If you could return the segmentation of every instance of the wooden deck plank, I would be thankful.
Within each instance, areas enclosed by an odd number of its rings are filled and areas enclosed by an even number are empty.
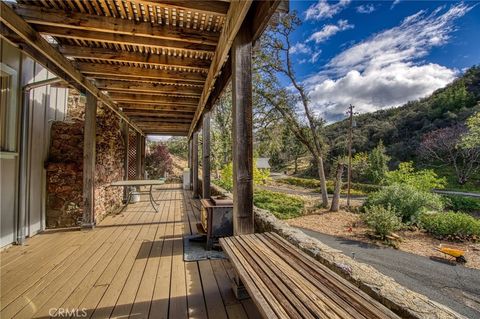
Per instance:
[[[9,291],[2,291],[0,318],[48,318],[50,308],[86,309],[87,317],[96,318],[120,317],[145,318],[247,318],[251,304],[236,301],[228,285],[229,279],[223,264],[228,261],[201,261],[202,266],[197,262],[183,262],[183,236],[197,232],[195,225],[199,217],[198,200],[192,199],[190,191],[185,191],[177,185],[164,185],[153,194],[159,202],[157,215],[144,197],[140,203],[130,205],[120,214],[106,217],[93,231],[71,231],[42,234],[27,240],[28,247],[12,247],[0,253],[0,257],[7,256],[1,272],[1,281],[14,284],[6,287]]]

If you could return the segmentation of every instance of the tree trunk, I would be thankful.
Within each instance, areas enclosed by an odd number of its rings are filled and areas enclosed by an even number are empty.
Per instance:
[[[342,163],[338,163],[335,184],[334,192],[333,196],[332,203],[330,210],[332,212],[337,212],[339,209],[341,187],[342,185],[342,177],[344,168],[344,164]]]
[[[297,174],[298,170],[298,157],[295,157],[294,164],[294,174]]]
[[[317,158],[317,166],[320,182],[320,187],[322,198],[322,206],[324,207],[328,207],[328,195],[326,181],[325,173],[324,172],[323,159],[320,155]]]

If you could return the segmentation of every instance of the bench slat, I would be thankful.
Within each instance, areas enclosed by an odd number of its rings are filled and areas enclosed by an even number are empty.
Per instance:
[[[368,318],[377,318],[381,319],[388,318],[400,318],[387,308],[345,279],[321,263],[310,256],[309,256],[275,233],[265,233],[265,236],[271,238],[273,243],[275,243],[286,249],[295,259],[298,263],[305,265],[311,275],[320,280],[327,279],[326,283],[331,284],[331,290],[336,292],[344,301],[352,302],[352,306],[359,310]]]
[[[269,260],[260,254],[261,250],[254,247],[252,249],[250,242],[250,237],[245,236],[236,238],[245,248],[249,252],[259,268],[264,271],[268,278],[272,280],[276,286],[277,289],[273,290],[271,286],[268,286],[276,297],[281,299],[281,304],[284,306],[292,303],[299,313],[300,314],[296,317],[313,319],[315,318],[304,305],[304,300],[301,301],[297,296],[301,297],[301,292],[299,291],[290,292],[290,289],[294,288],[294,286],[285,286],[285,277],[281,271],[274,272],[267,264]]]
[[[221,238],[220,243],[223,249],[230,259],[231,263],[238,274],[253,301],[257,305],[258,309],[265,318],[279,318],[275,312],[274,312],[269,303],[260,290],[267,290],[253,270],[245,261],[243,257],[236,249],[233,245],[230,238]],[[281,318],[289,318],[285,312]],[[266,296],[274,300],[273,296]]]
[[[342,277],[310,256],[303,252],[275,233],[243,235],[220,239],[220,243],[249,294],[261,313],[266,318],[292,318],[296,319],[331,318],[339,319],[348,318],[374,319],[399,318],[398,316]]]
[[[313,312],[320,316],[328,318],[366,318],[360,315],[356,316],[355,309],[345,309],[337,305],[331,298],[331,291],[324,289],[320,289],[308,280],[295,268],[288,262],[286,260],[290,258],[289,256],[280,256],[261,240],[252,240],[255,244],[256,249],[261,250],[272,266],[276,268],[276,273],[284,273],[287,281],[289,281],[288,287],[296,294],[295,287],[298,287],[309,300],[305,302]]]

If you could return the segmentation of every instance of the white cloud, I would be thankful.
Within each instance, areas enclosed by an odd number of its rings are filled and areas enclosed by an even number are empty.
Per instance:
[[[316,52],[314,52],[309,60],[311,63],[315,63],[318,59],[318,58],[320,55],[322,51],[318,49]]]
[[[429,64],[417,66],[407,63],[399,62],[380,69],[371,69],[361,73],[355,70],[350,71],[344,76],[336,80],[328,79],[312,87],[310,97],[317,111],[328,121],[335,121],[344,118],[346,107],[350,104],[356,105],[356,111],[363,113],[375,111],[382,108],[399,106],[410,100],[414,100],[425,96],[437,89],[446,85],[455,78],[455,72],[437,64]]]
[[[305,81],[313,104],[318,112],[323,114],[326,119],[330,121],[338,120],[344,116],[345,107],[351,103],[357,106],[357,110],[361,112],[368,112],[388,107],[398,106],[410,100],[414,100],[427,95],[451,82],[455,77],[455,71],[440,65],[421,61],[430,51],[434,47],[441,46],[448,42],[455,27],[453,22],[472,8],[459,3],[443,13],[444,8],[439,8],[430,14],[424,11],[419,12],[404,19],[399,26],[381,32],[343,51],[328,62],[324,71],[312,76]]]
[[[289,49],[291,50],[289,50],[291,54],[299,54],[301,53],[306,54],[311,53],[311,51],[309,47],[306,44],[298,42]]]
[[[391,9],[392,9],[399,3],[400,3],[401,0],[394,0],[390,8]]]
[[[332,18],[333,16],[337,14],[345,8],[352,0],[340,0],[335,3],[330,2],[326,0],[320,0],[315,4],[310,6],[305,12],[306,16],[306,20],[320,20],[328,18]]]
[[[309,37],[307,41],[314,41],[318,44],[323,42],[327,40],[331,37],[339,32],[354,28],[354,25],[350,24],[349,24],[347,20],[339,20],[336,24],[332,24],[324,25],[321,30],[314,33]]]
[[[375,11],[376,9],[374,5],[372,4],[364,4],[366,5],[361,5],[356,7],[356,11],[359,13],[365,14],[369,14]]]

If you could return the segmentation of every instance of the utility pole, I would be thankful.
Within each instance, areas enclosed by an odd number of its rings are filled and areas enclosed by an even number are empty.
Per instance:
[[[347,113],[349,117],[349,122],[348,143],[348,161],[347,182],[347,207],[349,210],[350,206],[350,202],[351,180],[351,176],[352,154],[352,146],[353,124],[353,117],[354,113],[353,112],[354,107],[351,103],[347,112]]]

